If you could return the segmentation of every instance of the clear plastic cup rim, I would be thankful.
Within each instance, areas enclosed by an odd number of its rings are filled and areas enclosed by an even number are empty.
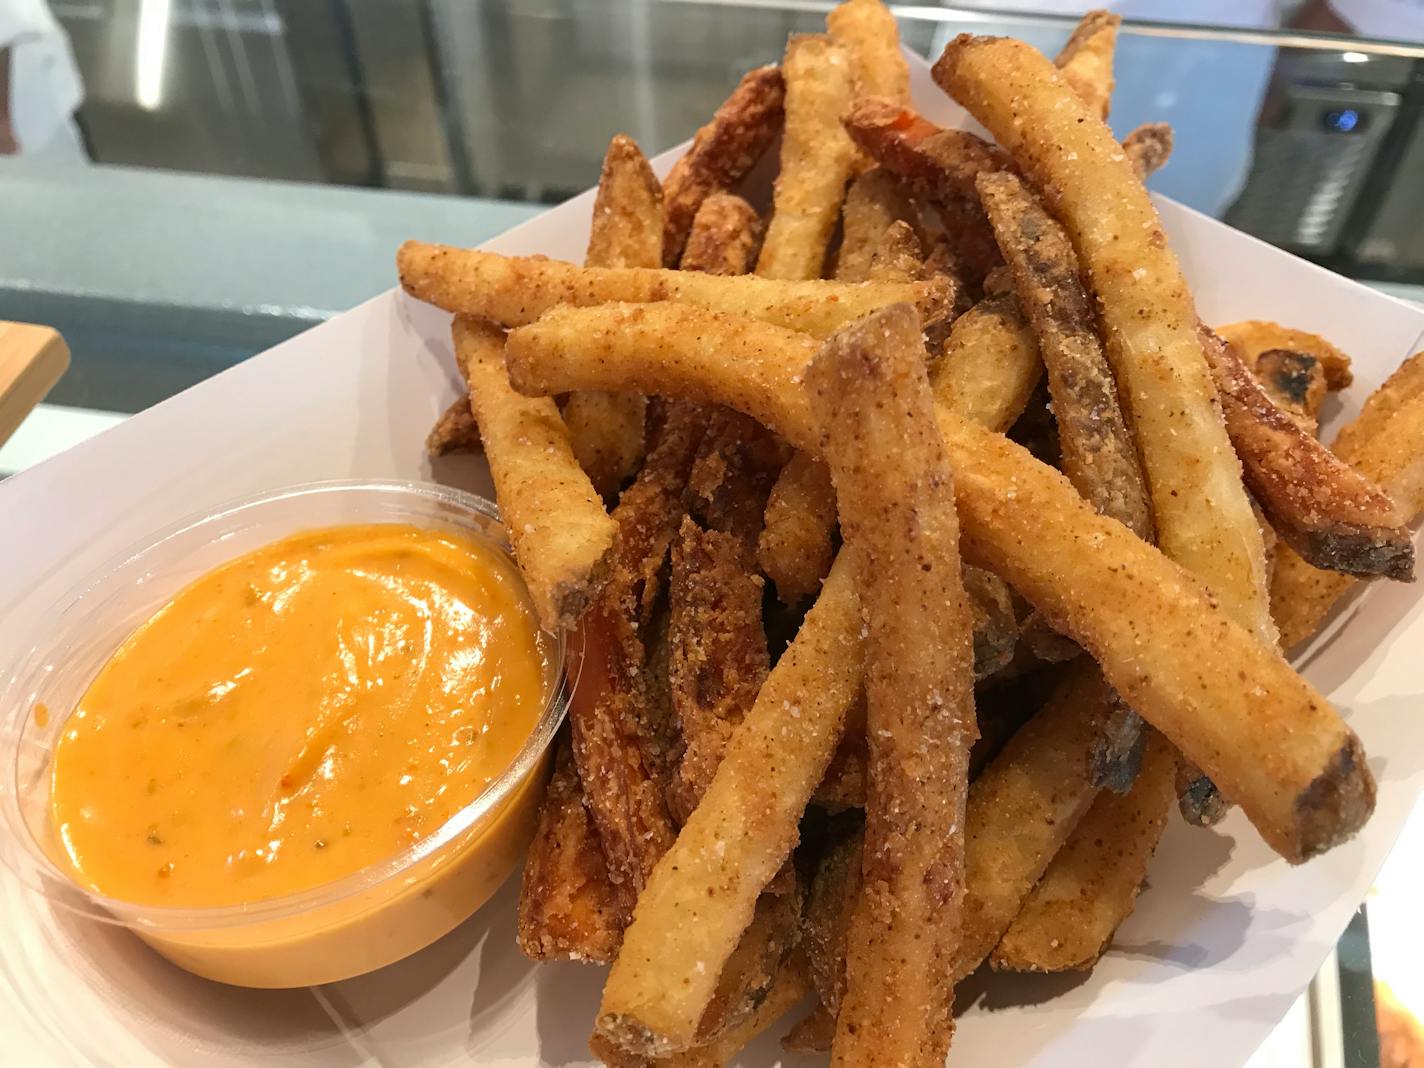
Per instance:
[[[155,931],[219,930],[275,921],[332,906],[389,884],[393,894],[429,859],[448,847],[502,806],[540,763],[566,713],[579,658],[571,659],[565,635],[539,631],[546,662],[546,701],[537,723],[511,764],[474,799],[430,835],[401,852],[328,883],[286,895],[230,906],[186,907],[152,905],[111,898],[79,883],[37,839],[21,808],[21,764],[28,746],[42,745],[23,736],[53,663],[76,640],[84,617],[130,594],[172,562],[171,554],[195,538],[204,546],[225,542],[244,532],[257,533],[261,526],[250,526],[264,513],[283,506],[301,508],[304,502],[348,504],[354,514],[345,521],[299,523],[232,552],[229,558],[295,531],[331,525],[383,521],[362,511],[412,514],[398,521],[420,525],[420,512],[447,519],[446,528],[462,527],[513,562],[495,503],[463,490],[420,481],[352,479],[300,483],[239,498],[166,525],[88,573],[45,616],[35,643],[15,657],[0,679],[0,725],[5,741],[5,764],[0,779],[0,861],[26,885],[62,907],[108,922]],[[171,593],[150,603],[149,615],[169,599]],[[72,710],[51,709],[60,724]]]

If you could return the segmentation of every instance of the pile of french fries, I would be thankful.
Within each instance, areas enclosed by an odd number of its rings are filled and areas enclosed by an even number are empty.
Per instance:
[[[431,432],[431,452],[483,448],[515,552],[544,624],[581,630],[586,659],[524,873],[517,940],[529,957],[611,963],[590,1046],[609,1065],[720,1065],[799,1002],[811,1005],[783,1041],[846,1065],[941,1065],[950,1047],[954,984],[980,966],[1040,972],[1091,968],[1131,910],[1174,802],[1192,823],[1211,823],[1236,804],[1280,856],[1297,864],[1349,838],[1369,819],[1376,791],[1358,738],[1281,654],[1311,635],[1358,580],[1413,578],[1412,520],[1424,507],[1424,354],[1406,362],[1328,449],[1316,439],[1322,401],[1351,382],[1349,359],[1323,339],[1269,322],[1203,325],[1142,181],[1171,151],[1171,130],[1147,126],[1118,143],[1107,126],[1117,17],[1091,13],[1055,61],[1012,39],[959,36],[934,66],[934,79],[997,139],[937,127],[914,112],[894,20],[878,0],[848,0],[828,15],[828,34],[792,37],[781,65],[749,73],[661,183],[632,140],[615,137],[604,163],[585,266],[408,242],[397,261],[406,292],[454,313],[454,347],[468,391]],[[740,196],[751,168],[779,142],[780,168],[767,213]]]

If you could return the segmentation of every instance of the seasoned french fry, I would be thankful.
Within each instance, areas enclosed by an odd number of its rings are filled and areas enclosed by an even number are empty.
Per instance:
[[[1005,431],[1019,419],[1043,375],[1043,363],[1035,340],[1012,298],[986,298],[953,322],[942,356],[931,370],[931,379],[938,403],[955,409],[972,421],[995,431]]]
[[[847,978],[831,1055],[835,1064],[942,1064],[951,1036],[949,961],[958,943],[963,876],[963,835],[968,753],[977,732],[973,709],[972,620],[958,556],[958,530],[948,458],[934,426],[920,322],[909,305],[894,305],[848,326],[830,338],[806,371],[806,388],[837,493],[842,530],[860,576],[866,629],[869,765],[863,883],[847,935]]]
[[[602,497],[611,498],[636,469],[643,450],[645,398],[635,393],[575,392],[565,402],[562,414],[575,455]]]
[[[977,680],[985,679],[1005,667],[1013,658],[1019,634],[1018,622],[1008,585],[1000,578],[980,568],[966,565],[963,570],[963,579],[973,618],[974,673]]]
[[[452,329],[456,357],[470,389],[470,405],[477,421],[508,535],[542,624],[553,631],[576,621],[603,581],[616,527],[571,451],[566,431],[552,400],[527,398],[512,390],[504,365],[505,333],[488,323],[457,316]]]
[[[664,182],[664,213],[663,265],[674,267],[682,257],[684,245],[698,210],[710,195],[727,190],[745,175],[768,148],[783,125],[785,87],[779,67],[768,66],[749,71],[707,124],[698,130],[687,153],[676,163]]]
[[[1111,718],[1125,714],[1113,701],[1100,673],[1090,663],[1073,664],[1047,704],[1011,737],[1001,752],[974,781],[969,790],[966,831],[967,884],[963,933],[952,971],[956,981],[971,973],[994,947],[1027,896],[1097,794],[1093,762]]]
[[[922,247],[913,229],[907,222],[897,221],[886,230],[873,256],[868,275],[868,280],[878,282],[911,282],[922,278],[924,263]]]
[[[786,88],[786,120],[781,152],[780,171],[775,182],[772,213],[756,268],[757,275],[774,279],[800,280],[820,278],[847,184],[855,167],[856,151],[840,123],[854,96],[851,58],[847,49],[827,35],[794,35],[789,39],[782,67]]]
[[[1238,621],[1270,644],[1277,638],[1268,609],[1264,552],[1261,536],[1241,479],[1241,468],[1218,411],[1192,299],[1147,193],[1109,130],[1040,53],[1020,41],[959,35],[933,67],[934,79],[984,124],[1034,182],[1069,233],[1096,294],[1108,350],[1147,476],[1159,542],[1164,552],[1205,582]]]
[[[1068,85],[1101,120],[1108,117],[1114,84],[1113,63],[1117,34],[1122,16],[1103,10],[1093,10],[1085,14],[1054,61]]]
[[[950,287],[943,279],[905,284],[845,284],[827,281],[791,282],[751,277],[725,278],[694,271],[583,268],[542,258],[510,257],[480,251],[406,241],[398,254],[401,282],[407,293],[450,311],[512,326],[528,324],[556,305],[593,306],[617,301],[693,303],[748,316],[822,337],[868,311],[904,300],[915,303],[928,324],[946,314],[951,298]]]
[[[1217,385],[1230,437],[1243,463],[1246,482],[1276,531],[1297,553],[1314,566],[1356,575],[1381,575],[1405,582],[1413,578],[1414,554],[1411,534],[1388,495],[1307,433],[1273,403],[1232,348],[1207,330],[1204,345]]]
[[[1139,775],[1126,795],[1103,789],[1035,886],[989,958],[992,967],[1005,971],[1064,971],[1090,968],[1106,949],[1121,922],[1130,914],[1165,824],[1175,791],[1173,784],[1176,756],[1169,743],[1157,733],[1150,734]]]
[[[1166,123],[1148,123],[1135,128],[1122,142],[1122,148],[1139,180],[1144,180],[1166,164],[1173,150],[1174,138],[1172,127]]]
[[[1312,355],[1281,349],[1271,349],[1259,354],[1252,372],[1274,404],[1291,417],[1307,434],[1318,435],[1318,413],[1328,391],[1324,369],[1319,359]]]
[[[715,193],[706,199],[694,218],[680,264],[681,269],[726,276],[744,274],[750,269],[760,245],[762,227],[760,217],[752,206],[741,197],[728,193]]]
[[[859,282],[867,279],[871,262],[883,235],[893,222],[902,221],[913,224],[917,217],[915,209],[897,179],[883,168],[875,167],[864,172],[853,180],[848,190],[842,212],[843,235],[836,266],[835,279],[846,282]]]
[[[1357,462],[1357,456],[1368,447],[1368,443],[1378,438],[1394,415],[1424,392],[1424,351],[1407,358],[1375,392],[1368,397],[1356,417],[1339,430],[1331,448],[1342,458],[1353,464]]]
[[[804,453],[796,453],[784,468],[769,497],[759,544],[758,561],[763,571],[772,581],[781,600],[790,605],[797,604],[818,590],[833,561],[833,536],[836,525],[836,501],[828,470],[820,461]]]
[[[1417,518],[1424,510],[1424,393],[1413,393],[1385,418],[1380,411],[1394,403],[1392,395],[1373,411],[1368,404],[1357,421],[1374,425],[1371,438],[1360,433],[1340,434],[1346,444],[1337,446],[1338,456],[1385,490],[1398,505],[1400,517]],[[1272,582],[1272,608],[1281,629],[1283,647],[1288,649],[1314,634],[1336,604],[1358,581],[1351,576],[1315,569],[1283,545],[1279,551]],[[1424,361],[1417,355],[1395,375],[1407,381]],[[1401,384],[1392,378],[1380,391],[1391,391]]]
[[[859,639],[860,611],[851,562],[846,558],[834,567],[798,634],[764,682],[755,704],[734,733],[711,784],[643,892],[604,990],[597,1030],[622,1048],[666,1054],[693,1046],[702,1016],[715,991],[717,977],[753,916],[755,901],[792,851],[803,811],[826,769],[862,682],[863,662]]]
[[[1214,327],[1216,333],[1239,350],[1248,366],[1253,366],[1262,353],[1271,349],[1282,349],[1309,354],[1320,360],[1326,375],[1327,386],[1332,392],[1349,386],[1353,380],[1350,357],[1322,336],[1286,327],[1274,322],[1262,320],[1248,320]]]
[[[901,49],[898,30],[894,17],[880,0],[845,0],[827,14],[827,27],[832,36],[849,50],[854,78],[854,93],[855,97],[880,96],[903,102],[909,101],[909,69]]]
[[[974,425],[942,403],[936,412],[957,473],[956,490],[968,559],[1004,578],[1057,628],[1093,655],[1123,700],[1164,733],[1244,810],[1270,846],[1297,863],[1350,837],[1373,810],[1374,786],[1358,740],[1319,693],[1292,671],[1279,656],[1231,619],[1197,580],[1116,522],[1097,515],[1060,474],[1034,461],[1021,447]],[[716,401],[746,412],[803,450],[818,447],[809,412],[794,388],[815,350],[815,341],[799,334],[686,306],[667,305],[656,308],[562,309],[511,335],[506,354],[512,380],[521,389],[544,394],[576,388],[636,388]],[[1251,715],[1242,714],[1239,685],[1243,673],[1254,685]]]
[[[815,1053],[830,1051],[835,1029],[835,1018],[824,1006],[818,1003],[782,1040],[782,1047],[790,1052],[803,1053]]]
[[[832,1017],[832,1034],[846,984],[845,968],[848,932],[854,907],[862,886],[862,864],[864,848],[864,827],[859,821],[832,840],[819,860],[812,879],[803,920],[800,948],[806,959],[812,983],[821,1003]]]
[[[561,736],[556,751],[554,772],[546,790],[538,825],[525,862],[518,910],[517,939],[522,953],[534,960],[579,960],[607,963],[614,958],[622,931],[617,894],[610,881],[601,848],[584,806],[583,794],[567,736]]]
[[[981,173],[1013,168],[1012,161],[1002,150],[969,132],[943,128],[931,123],[904,104],[880,97],[858,99],[845,118],[844,125],[852,140],[881,165],[905,182],[914,192],[940,202],[977,201],[975,182]]]
[[[468,393],[455,399],[439,418],[427,438],[425,444],[427,455],[438,457],[454,453],[478,451],[480,447],[479,429],[471,409]]]
[[[1002,171],[979,176],[980,195],[1013,278],[1019,307],[1032,326],[1045,367],[1059,436],[1062,471],[1099,513],[1118,520],[1144,540],[1153,540],[1153,525],[1141,463],[1119,401],[1116,381],[1097,334],[1091,300],[1082,286],[1078,261],[1068,237],[1015,175]]]

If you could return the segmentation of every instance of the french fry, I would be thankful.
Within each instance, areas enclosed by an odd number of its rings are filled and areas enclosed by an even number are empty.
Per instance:
[[[931,380],[938,403],[954,408],[973,422],[996,431],[1005,431],[1018,420],[1042,377],[1043,365],[1036,341],[1012,298],[995,297],[983,300],[953,322],[942,356],[931,369]]]
[[[980,568],[966,565],[963,570],[963,580],[969,600],[973,621],[973,646],[975,680],[988,678],[1004,668],[1013,658],[1019,635],[1019,626],[1009,587],[1002,579]]]
[[[727,276],[744,274],[750,269],[760,245],[762,227],[760,217],[752,206],[741,197],[728,193],[715,193],[705,200],[693,220],[680,265],[681,269]]]
[[[1216,333],[1239,350],[1248,365],[1253,367],[1261,354],[1271,349],[1282,349],[1309,354],[1319,359],[1326,374],[1327,387],[1332,391],[1344,389],[1353,381],[1350,357],[1336,346],[1321,336],[1265,320],[1247,320],[1215,327]]]
[[[471,409],[468,393],[455,399],[439,418],[426,439],[425,448],[430,457],[439,457],[454,453],[478,451],[480,447],[479,429]]]
[[[842,211],[843,236],[837,259],[835,279],[846,282],[866,281],[873,257],[886,230],[896,221],[911,223],[918,217],[915,209],[896,178],[883,168],[875,167],[863,172],[851,182]]]
[[[855,97],[880,96],[903,102],[909,101],[909,69],[902,52],[895,18],[881,0],[845,0],[828,13],[826,21],[830,34],[847,48],[851,57]]]
[[[1275,405],[1230,346],[1206,330],[1204,347],[1215,378],[1228,431],[1243,465],[1246,483],[1276,531],[1299,555],[1314,566],[1358,576],[1381,575],[1405,582],[1413,578],[1414,554],[1411,534],[1388,495],[1306,432]]]
[[[1091,299],[1082,286],[1078,260],[1065,232],[1012,172],[982,174],[977,182],[980,195],[1013,278],[1019,307],[1033,328],[1045,367],[1059,436],[1062,471],[1099,513],[1118,520],[1144,540],[1153,540],[1153,525],[1141,463],[1119,401],[1116,380],[1097,336]]]
[[[889,172],[899,177],[913,192],[940,202],[977,201],[975,182],[981,173],[1014,168],[1011,160],[1001,149],[966,131],[942,128],[922,117],[905,104],[880,97],[869,97],[858,100],[846,116],[843,124],[851,139]]]
[[[692,271],[580,268],[567,263],[531,257],[508,257],[480,251],[406,241],[398,254],[401,284],[410,295],[450,311],[511,326],[528,324],[556,305],[592,306],[621,301],[693,303],[736,313],[822,337],[868,311],[901,301],[915,302],[927,324],[939,320],[949,308],[951,287],[941,279],[907,284],[847,284],[825,281],[792,282],[752,277],[728,278]]]
[[[827,251],[840,211],[840,205],[856,162],[855,149],[840,123],[854,95],[851,56],[847,49],[827,35],[794,35],[789,39],[782,67],[785,84],[785,121],[779,172],[774,188],[772,213],[755,271],[764,278],[797,280],[821,278]]]
[[[782,1047],[790,1052],[803,1053],[829,1052],[833,1040],[835,1028],[835,1018],[826,1007],[818,1003],[806,1016],[802,1018],[782,1040]]]
[[[832,538],[836,527],[836,502],[828,471],[820,461],[804,453],[796,453],[784,468],[769,497],[759,544],[758,561],[765,574],[772,580],[778,596],[785,604],[796,604],[818,591],[834,559]]]
[[[1166,164],[1172,152],[1174,141],[1173,129],[1168,123],[1148,123],[1140,126],[1131,131],[1122,143],[1122,148],[1139,180],[1144,180]]]
[[[867,277],[869,281],[882,282],[911,282],[921,279],[924,266],[923,250],[913,229],[907,222],[897,221],[886,230],[873,256]]]
[[[806,959],[812,983],[822,1005],[832,1017],[832,1033],[834,1029],[834,1018],[839,1012],[846,981],[845,969],[848,931],[853,910],[862,885],[862,865],[864,849],[864,826],[858,820],[831,841],[819,859],[810,886],[803,921],[800,948]]]
[[[538,824],[525,861],[518,912],[517,937],[520,950],[532,960],[579,960],[606,963],[612,960],[622,936],[617,894],[610,882],[601,848],[584,806],[583,794],[567,736],[561,736],[556,752],[554,772],[546,790]]]
[[[663,265],[674,267],[682,257],[684,245],[695,217],[705,200],[714,193],[726,191],[743,177],[766,151],[783,125],[785,88],[779,67],[768,66],[749,71],[707,124],[697,131],[687,153],[677,161],[664,182],[664,213]]]
[[[1103,10],[1093,10],[1084,15],[1054,61],[1068,85],[1101,120],[1108,117],[1114,85],[1113,63],[1117,34],[1122,16]]]
[[[932,68],[935,80],[983,123],[1033,181],[1068,232],[1096,295],[1110,358],[1147,477],[1159,542],[1164,552],[1205,582],[1236,620],[1270,644],[1277,639],[1268,609],[1263,542],[1241,479],[1241,467],[1219,415],[1192,299],[1149,197],[1110,130],[1037,50],[1015,40],[959,35]]]
[[[847,934],[846,982],[832,1048],[832,1062],[841,1065],[942,1065],[952,1036],[949,962],[958,945],[964,880],[964,814],[969,750],[977,734],[973,705],[972,621],[961,575],[952,473],[943,441],[935,430],[920,321],[911,305],[894,305],[848,326],[830,338],[805,372],[806,390],[836,490],[846,549],[860,577],[866,630],[868,781],[862,887]]]
[[[1407,358],[1375,392],[1367,398],[1358,414],[1339,431],[1331,447],[1342,459],[1353,464],[1361,452],[1368,449],[1368,443],[1381,436],[1389,421],[1402,409],[1424,392],[1424,351]]]
[[[642,456],[646,400],[642,396],[628,393],[618,394],[597,391],[574,393],[566,400],[562,414],[575,455],[602,497],[611,498],[636,468]]]
[[[975,779],[969,790],[965,843],[967,879],[962,939],[952,969],[956,981],[971,973],[992,950],[1019,910],[1020,906],[1097,794],[1094,759],[1112,717],[1126,714],[1114,704],[1100,673],[1090,663],[1074,664],[1045,706],[1011,737],[997,757]]]
[[[1397,504],[1400,516],[1412,519],[1424,512],[1424,392],[1407,396],[1385,417],[1383,409],[1393,406],[1395,389],[1414,375],[1423,361],[1416,355],[1380,389],[1387,398],[1372,410],[1368,402],[1356,422],[1371,425],[1371,438],[1360,432],[1340,435],[1345,444],[1337,446],[1338,456],[1385,490]],[[1313,635],[1337,603],[1354,587],[1357,578],[1314,568],[1286,547],[1280,548],[1271,588],[1272,608],[1281,629],[1283,647],[1289,649]]]
[[[1060,474],[1033,460],[1022,448],[975,425],[942,403],[936,413],[957,474],[956,492],[968,560],[1003,577],[1057,628],[1090,652],[1121,697],[1214,779],[1228,798],[1241,805],[1269,845],[1291,862],[1302,861],[1346,839],[1360,827],[1373,809],[1374,785],[1358,740],[1323,697],[1224,611],[1198,580],[1119,524],[1095,513]],[[817,345],[804,335],[685,306],[667,305],[655,308],[562,309],[511,335],[505,353],[512,380],[520,390],[546,394],[576,388],[649,389],[726,404],[756,418],[796,447],[814,450],[818,444],[809,411],[795,387]],[[1254,687],[1251,715],[1242,715],[1239,684],[1243,673]]]
[[[523,397],[511,388],[504,364],[505,333],[488,323],[457,316],[452,331],[457,361],[470,388],[470,399],[500,503],[503,521],[542,625],[553,631],[575,622],[602,584],[617,527],[572,453],[565,427],[552,400]]]
[[[1126,795],[1103,789],[1027,898],[988,960],[994,969],[1018,971],[1064,971],[1090,968],[1105,950],[1122,921],[1130,914],[1165,824],[1174,795],[1175,752],[1160,734],[1150,734],[1140,773]]]
[[[755,703],[733,735],[711,784],[642,894],[605,987],[598,1020],[598,1032],[621,1048],[664,1055],[691,1047],[720,972],[753,917],[755,901],[785,861],[797,839],[799,821],[830,760],[863,678],[859,604],[850,560],[837,562],[796,636],[768,676]]]
[[[1328,391],[1324,369],[1318,358],[1309,354],[1280,349],[1271,349],[1260,353],[1252,371],[1263,389],[1275,405],[1292,418],[1302,430],[1314,436],[1318,434],[1318,413]]]

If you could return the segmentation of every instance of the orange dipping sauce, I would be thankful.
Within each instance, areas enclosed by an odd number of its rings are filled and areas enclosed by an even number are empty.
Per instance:
[[[234,560],[194,581],[131,635],[103,668],[64,727],[53,761],[52,812],[61,842],[80,881],[106,896],[136,903],[192,908],[244,904],[311,889],[396,855],[440,828],[510,766],[544,711],[549,672],[535,619],[513,565],[479,541],[410,526],[381,523],[302,532]]]

